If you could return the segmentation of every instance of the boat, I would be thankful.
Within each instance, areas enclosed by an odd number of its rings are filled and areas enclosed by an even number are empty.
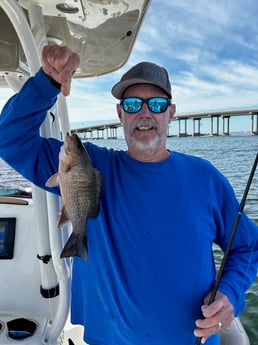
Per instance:
[[[0,341],[1,345],[19,344],[28,345],[36,344],[49,345],[85,345],[82,326],[70,325],[69,318],[71,270],[71,259],[60,259],[59,254],[71,230],[68,225],[62,232],[56,226],[58,212],[60,208],[60,200],[57,196],[43,191],[32,184],[31,189],[12,188],[5,186],[0,191]],[[73,0],[68,1],[48,0],[0,0],[0,87],[7,87],[16,92],[20,89],[29,76],[34,75],[40,67],[40,51],[45,44],[59,44],[66,45],[81,55],[81,63],[73,78],[86,78],[109,73],[118,69],[126,63],[134,44],[144,18],[150,5],[150,0],[115,1],[109,0]],[[48,116],[41,129],[41,135],[62,138],[70,129],[69,120],[65,98],[60,94],[57,104]],[[248,337],[239,319],[236,318],[229,329],[222,332],[221,345],[249,345]],[[60,120],[52,122],[53,114]]]

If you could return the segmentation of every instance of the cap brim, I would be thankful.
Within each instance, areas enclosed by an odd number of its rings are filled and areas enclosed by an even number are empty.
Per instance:
[[[124,93],[127,88],[133,85],[138,84],[150,84],[155,85],[159,87],[166,92],[166,93],[171,99],[171,93],[167,90],[164,89],[163,85],[158,84],[160,83],[153,82],[149,80],[142,79],[136,78],[138,79],[132,79],[119,82],[114,85],[111,91],[112,95],[116,98],[118,99],[122,99]]]

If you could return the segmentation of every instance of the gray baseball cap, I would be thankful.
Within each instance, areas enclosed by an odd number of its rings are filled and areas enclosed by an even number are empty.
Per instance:
[[[158,65],[154,63],[148,62],[141,62],[134,66],[130,69],[122,76],[120,81],[114,85],[111,91],[112,95],[118,99],[121,99],[126,89],[131,86],[136,84],[140,84],[144,83],[156,85],[165,91],[170,98],[172,97],[171,92],[171,86],[167,70],[165,68]]]

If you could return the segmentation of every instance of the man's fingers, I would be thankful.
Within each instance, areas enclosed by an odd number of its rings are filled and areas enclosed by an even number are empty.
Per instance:
[[[80,60],[79,55],[73,52],[66,46],[62,47],[55,45],[50,46],[46,46],[42,48],[42,67],[45,73],[49,75],[56,81],[61,84],[61,91],[66,97],[70,91],[71,81],[74,73],[76,69],[80,64]]]
[[[202,313],[205,318],[207,318],[211,317],[219,312],[224,306],[224,304],[222,300],[215,300],[212,304],[208,305],[204,305],[201,307]]]
[[[205,319],[200,319],[196,320],[196,327],[197,327],[194,331],[195,336],[203,338],[203,341],[213,334],[217,333],[226,328],[230,326],[230,324],[234,317],[233,312],[233,307],[230,302],[226,295],[218,291],[215,301],[209,305],[204,304],[201,308],[204,318]]]
[[[68,96],[70,92],[71,83],[71,79],[63,83],[61,83],[61,91],[64,96]]]
[[[52,46],[47,46],[43,47],[42,52],[42,63],[43,67],[44,67],[51,71],[54,70],[59,73],[62,70],[69,60],[71,52],[68,47],[61,47],[57,45],[50,45]]]
[[[201,342],[203,343],[213,334],[221,332],[223,328],[223,324],[215,318],[212,319],[214,320],[208,319],[210,320],[197,320],[196,323],[197,328],[194,331],[194,335],[197,337],[203,338]]]

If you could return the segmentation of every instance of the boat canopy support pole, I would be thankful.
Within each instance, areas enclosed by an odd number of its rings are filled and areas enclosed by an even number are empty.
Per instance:
[[[52,253],[52,259],[47,264],[41,263],[40,265],[42,272],[42,285],[44,289],[48,288],[50,289],[59,284],[60,295],[57,310],[53,320],[49,324],[42,339],[42,344],[48,343],[58,338],[62,331],[68,315],[70,299],[70,262],[67,260],[61,260],[59,257],[62,239],[60,230],[56,228],[57,215],[59,208],[59,198],[44,191],[35,186],[32,186],[33,200],[35,207],[35,213],[37,228],[39,239],[39,256],[43,256],[50,253],[50,248],[54,249]],[[44,43],[47,42],[45,29],[45,25],[41,26],[35,23],[43,23],[43,15],[41,6],[34,5],[28,10],[34,31],[33,33],[21,8],[15,0],[1,0],[1,6],[9,18],[16,31],[24,51],[28,63],[30,75],[34,75],[41,66],[40,59],[40,52]],[[60,132],[59,128],[54,128],[49,115],[41,127],[41,135],[60,137]],[[68,119],[64,119],[67,115],[66,104],[64,98],[60,103],[64,112],[63,121],[66,124],[63,130],[68,132]],[[9,85],[13,84],[16,92],[20,85],[9,77]],[[36,38],[36,43],[33,35],[34,34]],[[52,315],[47,317],[52,318]]]

